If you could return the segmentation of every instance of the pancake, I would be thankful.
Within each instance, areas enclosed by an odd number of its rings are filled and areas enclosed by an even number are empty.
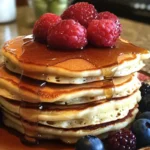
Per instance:
[[[121,129],[122,128],[124,128],[130,125],[130,124],[134,119],[138,111],[139,110],[135,107],[136,108],[131,109],[127,115],[124,118],[116,120],[117,121],[108,122],[106,123],[93,126],[88,126],[84,128],[68,129],[56,128],[44,125],[39,124],[37,125],[27,122],[23,122],[19,119],[3,111],[4,117],[3,116],[3,121],[5,125],[14,129],[18,131],[23,134],[27,134],[25,135],[31,137],[35,137],[38,139],[59,139],[67,143],[74,143],[81,137],[87,135],[93,135],[102,137],[102,136],[106,137],[109,132]],[[24,127],[21,125],[24,124]]]
[[[5,43],[4,47],[2,49],[3,54],[5,58],[6,67],[13,72],[15,72],[35,79],[42,80],[59,84],[79,84],[96,81],[102,80],[109,77],[124,76],[128,75],[141,69],[144,65],[143,60],[149,58],[150,54],[147,50],[137,47],[122,39],[119,39],[116,44],[114,48],[95,48],[91,46],[86,47],[82,50],[54,50],[48,47],[44,44],[39,43],[34,41],[32,35],[30,36],[21,36],[11,40]]]
[[[99,101],[94,102],[87,104],[83,104],[70,106],[66,106],[60,105],[43,103],[39,105],[27,103],[24,103],[24,106],[21,106],[21,103],[17,102],[13,102],[7,99],[0,97],[0,104],[2,109],[13,114],[17,115],[18,117],[20,116],[25,120],[32,122],[38,123],[53,127],[69,129],[72,128],[76,128],[100,124],[124,118],[127,114],[128,114],[129,110],[133,109],[137,105],[141,98],[140,91],[138,91],[133,94],[129,96],[116,99]]]
[[[124,77],[111,79],[107,80],[88,83],[80,85],[61,85],[43,82],[44,81],[39,81],[27,78],[13,73],[8,70],[3,66],[5,65],[1,65],[0,70],[0,95],[7,98],[14,100],[21,101],[21,100],[26,101],[32,103],[46,102],[51,103],[55,103],[72,105],[75,104],[92,102],[93,101],[100,100],[108,98],[117,98],[127,96],[132,94],[132,93],[140,88],[141,84],[137,77],[137,74],[132,74]]]

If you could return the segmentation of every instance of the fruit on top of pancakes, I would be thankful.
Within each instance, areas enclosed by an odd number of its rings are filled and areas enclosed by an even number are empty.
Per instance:
[[[106,19],[102,19],[100,20],[94,20],[90,22],[88,27],[87,29],[88,41],[92,44],[98,47],[111,47],[115,45],[116,41],[120,35],[120,31],[119,31],[118,27],[114,21]]]
[[[98,14],[98,18],[96,18],[100,20],[101,19],[106,19],[114,21],[114,24],[115,22],[118,27],[119,32],[121,35],[122,27],[118,17],[114,14],[108,11],[103,11],[105,12],[101,12]]]
[[[102,141],[97,137],[89,135],[82,137],[77,141],[77,142],[75,146],[75,150],[104,150],[104,146]]]
[[[45,43],[47,39],[47,35],[48,31],[49,30],[56,24],[61,21],[61,17],[51,13],[46,13],[43,15],[35,22],[33,30],[33,35],[35,39],[36,40],[42,42],[44,42]]]
[[[147,146],[149,146],[150,144],[150,119],[146,119],[142,118],[137,120],[133,123],[131,130],[132,128],[132,130],[136,137],[137,141],[137,147],[140,148]]]
[[[85,28],[77,22],[71,19],[69,20],[63,20],[56,25],[50,30],[49,30],[47,38],[48,44],[51,47],[55,48],[70,49],[68,48],[75,49],[82,49],[87,43],[87,32]]]
[[[112,132],[111,134],[109,134],[108,138],[106,142],[107,142],[108,150],[136,150],[136,138],[134,134],[132,133],[133,132],[127,129],[122,129],[116,132]]]
[[[61,16],[61,17],[51,13],[47,13],[40,17],[40,19],[36,22],[34,26],[33,33],[35,40],[46,43],[51,47],[58,49],[58,48],[69,49],[82,49],[86,46],[88,42],[98,47],[110,47],[114,46],[116,41],[120,35],[121,33],[121,25],[117,16],[109,12],[102,12],[98,14],[97,11],[93,5],[86,2],[80,2],[73,5],[72,5],[66,10],[64,12]],[[87,29],[85,28],[88,28],[89,36],[88,41],[86,35]],[[70,23],[72,21],[66,21],[67,20],[74,20],[74,25]],[[94,20],[96,19],[100,20],[98,21]],[[64,21],[67,22],[64,25]],[[62,22],[61,18],[62,17],[63,21]],[[99,24],[95,24],[98,23],[99,21]],[[90,23],[93,22],[92,24]]]
[[[105,12],[101,12],[98,14],[98,18],[96,19],[108,19],[114,21],[115,23],[119,22],[119,21],[118,17],[114,14],[108,11],[103,11]]]
[[[88,23],[92,20],[97,18],[97,13],[98,15],[97,11],[93,5],[86,2],[81,2],[77,3],[73,5],[72,5],[67,9],[66,9],[62,15],[61,14],[62,19],[73,19],[78,22],[82,25],[86,27],[88,27]]]

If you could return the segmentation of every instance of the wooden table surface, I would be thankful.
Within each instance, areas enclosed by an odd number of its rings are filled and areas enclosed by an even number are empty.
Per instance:
[[[31,34],[32,32],[32,28],[34,20],[34,17],[32,11],[27,7],[19,7],[17,12],[17,14],[18,12],[16,21],[11,23],[5,24],[0,24],[0,48],[1,48],[5,41],[10,40],[10,39],[19,35],[24,35]],[[140,46],[147,49],[150,49],[150,25],[126,19],[120,18],[123,27],[122,38],[124,38],[133,43],[136,45]],[[19,140],[15,135],[8,133],[8,131],[3,129],[0,129],[0,150],[22,150],[20,149],[29,150],[33,149],[40,150],[49,150],[47,149],[56,150],[73,150],[73,148],[69,146],[69,147],[58,145],[60,144],[55,144],[57,145],[56,148],[54,144],[50,144],[50,146],[42,147],[42,146],[38,148],[28,147],[22,145]],[[150,73],[150,65],[150,60],[148,60],[147,62],[146,60],[147,67],[143,69]],[[11,140],[14,139],[13,141]]]

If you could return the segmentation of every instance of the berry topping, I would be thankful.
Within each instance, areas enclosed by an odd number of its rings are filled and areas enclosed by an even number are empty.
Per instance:
[[[137,144],[138,148],[144,147],[145,146],[149,146],[150,144],[150,120],[148,119],[139,119],[135,121],[132,126],[132,130],[135,135],[137,140]]]
[[[143,96],[148,95],[146,94],[150,94],[150,85],[148,83],[144,83],[143,81],[141,88],[140,89],[142,97]]]
[[[98,138],[97,137],[88,135],[89,136],[85,136],[79,139],[76,144],[75,149],[76,150],[104,150],[104,146],[101,140]]]
[[[136,138],[134,134],[129,130],[125,129],[121,129],[123,130],[119,130],[118,132],[111,133],[108,137],[108,142],[107,140],[108,148],[110,150],[135,150],[136,148]]]
[[[150,111],[146,111],[148,112],[145,112],[141,114],[136,118],[138,119],[149,119],[150,121]]]
[[[82,49],[87,43],[87,32],[85,28],[77,22],[71,19],[69,20],[63,20],[55,26],[48,32],[48,36],[47,40],[50,47],[56,48],[71,49]]]
[[[122,28],[121,24],[120,23],[119,18],[114,14],[110,12],[106,11],[104,12],[100,12],[98,15],[98,19],[106,19],[114,21],[114,24],[115,22],[118,27],[118,30],[120,31],[118,31],[120,35],[121,34]]]
[[[72,5],[65,11],[64,12],[62,15],[62,19],[74,19],[74,20],[79,22],[82,25],[86,27],[87,27],[89,22],[92,20],[97,18],[97,11],[93,5],[86,2],[79,2],[81,3],[77,3],[73,5]]]
[[[139,109],[141,112],[150,111],[150,94],[149,94],[142,96],[142,98],[139,104]]]
[[[111,20],[106,19],[102,19],[100,20],[94,20],[90,22],[87,30],[88,38],[89,42],[94,45],[98,47],[110,47],[114,46],[116,41],[118,38],[120,34],[118,28],[118,26]]]
[[[98,19],[108,19],[114,21],[115,23],[119,22],[119,21],[118,17],[114,14],[110,12],[106,11],[104,12],[100,12],[98,15]]]
[[[55,25],[62,20],[61,19],[59,16],[58,16],[54,14],[50,13],[47,13],[43,15],[35,22],[33,30],[33,35],[35,39],[36,40],[42,42],[44,42],[45,43],[47,39],[48,30],[49,30]]]

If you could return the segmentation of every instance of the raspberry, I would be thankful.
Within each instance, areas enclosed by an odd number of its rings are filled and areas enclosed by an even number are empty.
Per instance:
[[[61,19],[59,16],[58,16],[54,14],[50,13],[47,13],[43,15],[35,22],[33,30],[33,35],[35,39],[36,40],[42,42],[44,42],[45,43],[47,39],[48,30],[49,30],[55,25],[62,20]]]
[[[91,21],[89,25],[87,30],[88,38],[89,42],[94,45],[100,47],[110,47],[114,46],[116,41],[118,38],[120,34],[118,28],[118,26],[111,20],[106,19],[103,19],[99,20],[95,20]]]
[[[129,130],[125,129],[121,129],[123,130],[119,130],[118,132],[115,132],[109,135],[107,140],[108,148],[110,150],[135,150],[136,148],[136,138],[134,134]]]
[[[98,15],[98,19],[108,19],[114,21],[115,23],[119,21],[118,17],[114,14],[110,12],[106,11],[104,12],[100,12]]]
[[[108,19],[114,21],[118,27],[119,32],[121,35],[122,27],[118,18],[115,14],[114,14],[110,12],[106,11],[104,12],[100,12],[98,15],[98,19]]]
[[[69,20],[63,20],[55,26],[48,32],[48,36],[47,40],[50,47],[56,48],[71,49],[82,49],[87,43],[87,32],[85,28],[77,22],[71,19]]]
[[[150,77],[149,76],[142,73],[138,73],[138,79],[142,82],[149,81],[150,79]]]
[[[97,11],[93,5],[86,2],[80,2],[78,3],[77,3],[73,5],[72,5],[65,11],[64,12],[61,17],[63,18],[61,19],[73,19],[78,22],[82,25],[86,27],[87,27],[90,21],[97,18],[97,13],[98,15]]]

